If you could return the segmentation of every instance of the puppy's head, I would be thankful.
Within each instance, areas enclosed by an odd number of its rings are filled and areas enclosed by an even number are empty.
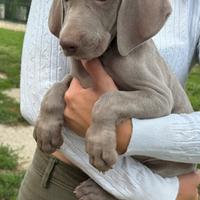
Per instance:
[[[60,39],[60,44],[62,47],[66,56],[72,56],[77,59],[90,59],[101,56],[105,52],[113,38],[117,35],[117,40],[119,53],[123,56],[127,55],[136,47],[156,34],[164,24],[171,11],[169,0],[54,0],[51,9],[49,19],[49,27],[51,32]]]

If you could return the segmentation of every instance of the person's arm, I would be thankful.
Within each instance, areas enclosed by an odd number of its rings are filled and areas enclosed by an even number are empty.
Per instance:
[[[168,116],[154,119],[144,120],[133,119],[133,123],[134,131],[132,135],[131,139],[126,152],[124,155],[140,155],[154,157],[159,159],[173,161],[189,163],[200,163],[200,125],[200,112],[195,112],[191,114],[172,114]]]

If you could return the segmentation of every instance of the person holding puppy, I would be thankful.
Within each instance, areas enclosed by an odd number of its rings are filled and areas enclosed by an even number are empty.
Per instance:
[[[22,103],[21,105],[22,113],[27,120],[34,124],[37,115],[42,97],[51,84],[61,79],[67,72],[67,63],[66,59],[59,50],[58,41],[49,34],[47,24],[48,9],[45,2],[41,2],[33,0],[28,25],[24,46],[22,61],[21,98]],[[126,122],[119,127],[117,132],[118,138],[118,152],[121,154],[130,155],[139,154],[158,158],[183,162],[188,160],[190,156],[190,163],[199,162],[200,158],[196,149],[200,146],[198,136],[200,132],[196,125],[199,121],[199,113],[195,113],[190,115],[171,115],[166,117],[153,120],[140,120],[134,119]],[[176,74],[182,83],[185,81],[189,66],[196,51],[200,31],[198,25],[198,21],[200,17],[199,5],[197,1],[192,1],[187,3],[184,1],[173,1],[174,12],[166,25],[154,40],[160,52]],[[118,198],[131,199],[161,199],[175,199],[179,190],[178,199],[183,199],[196,198],[196,187],[200,182],[198,173],[182,176],[178,178],[172,178],[164,179],[153,173],[144,166],[134,161],[127,167],[127,171],[132,168],[134,172],[129,174],[131,176],[126,177],[127,174],[117,174],[117,177],[110,176],[110,183],[105,181],[103,174],[101,177],[106,189]],[[73,191],[78,184],[88,178],[85,174],[75,167],[59,152],[55,152],[53,157],[44,154],[37,150],[32,165],[29,169],[22,184],[19,194],[19,199],[76,199],[73,193]],[[106,92],[117,89],[114,83],[108,75],[107,76],[98,60],[84,63],[84,65],[90,75],[95,79],[95,88],[83,89],[77,80],[73,80],[70,87],[65,96],[68,106],[65,111],[65,116],[68,127],[83,136],[90,123],[91,118],[90,113],[93,105],[100,95]],[[188,131],[193,137],[188,139],[186,134],[180,134],[181,130],[183,132]],[[162,143],[162,149],[157,142],[158,137]],[[127,183],[124,188],[120,188],[120,181],[123,184]],[[180,144],[183,145],[184,152],[180,150]],[[74,157],[80,157],[81,154],[74,154]],[[186,34],[188,30],[192,30],[189,35]],[[92,169],[88,168],[88,176]],[[181,29],[177,30],[177,23]],[[180,9],[184,9],[184,12],[179,12]],[[37,28],[39,22],[41,29]],[[105,191],[101,190],[103,197]],[[173,127],[169,132],[168,127]],[[158,124],[155,130],[154,124]],[[184,124],[188,124],[186,129]],[[115,184],[118,179],[119,184]],[[122,164],[126,161],[125,157]],[[72,151],[70,157],[73,157]],[[193,15],[189,15],[192,11]],[[37,40],[33,40],[34,36]],[[176,21],[173,19],[180,19]],[[188,141],[184,143],[181,141]],[[179,179],[180,188],[178,184]]]

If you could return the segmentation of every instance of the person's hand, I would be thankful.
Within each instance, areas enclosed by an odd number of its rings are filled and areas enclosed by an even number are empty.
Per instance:
[[[90,61],[81,61],[84,67],[91,77],[93,83],[93,87],[85,89],[83,88],[78,80],[74,78],[71,83],[69,89],[66,91],[65,96],[66,107],[64,113],[65,120],[67,127],[74,131],[80,136],[84,137],[87,130],[91,123],[91,114],[93,106],[100,96],[107,92],[117,90],[117,87],[114,82],[104,69],[101,63],[98,59],[95,59]],[[117,128],[117,141],[118,145],[117,145],[119,153],[123,153],[126,151],[132,132],[131,121],[129,120],[121,124]]]
[[[176,200],[198,200],[199,198],[198,191],[198,187],[200,183],[200,171],[197,171],[192,173],[180,176],[179,177],[179,191],[178,196]]]
[[[72,81],[69,88],[68,89],[65,94],[66,108],[64,114],[66,122],[68,127],[73,130],[78,134],[82,136],[84,136],[86,131],[89,126],[91,122],[91,112],[94,104],[102,94],[103,94],[110,91],[117,90],[117,88],[115,84],[111,78],[106,73],[101,65],[100,61],[97,59],[88,62],[82,61],[82,63],[85,68],[88,72],[93,82],[93,86],[94,87],[85,89],[81,86],[79,81],[75,78]]]

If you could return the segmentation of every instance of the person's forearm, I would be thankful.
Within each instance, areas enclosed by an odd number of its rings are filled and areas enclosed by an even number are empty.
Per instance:
[[[152,157],[164,160],[189,163],[196,163],[200,162],[200,112],[189,114],[172,114],[168,116],[156,119],[142,120],[133,119],[133,133],[127,151],[123,156],[132,155],[140,155]]]

